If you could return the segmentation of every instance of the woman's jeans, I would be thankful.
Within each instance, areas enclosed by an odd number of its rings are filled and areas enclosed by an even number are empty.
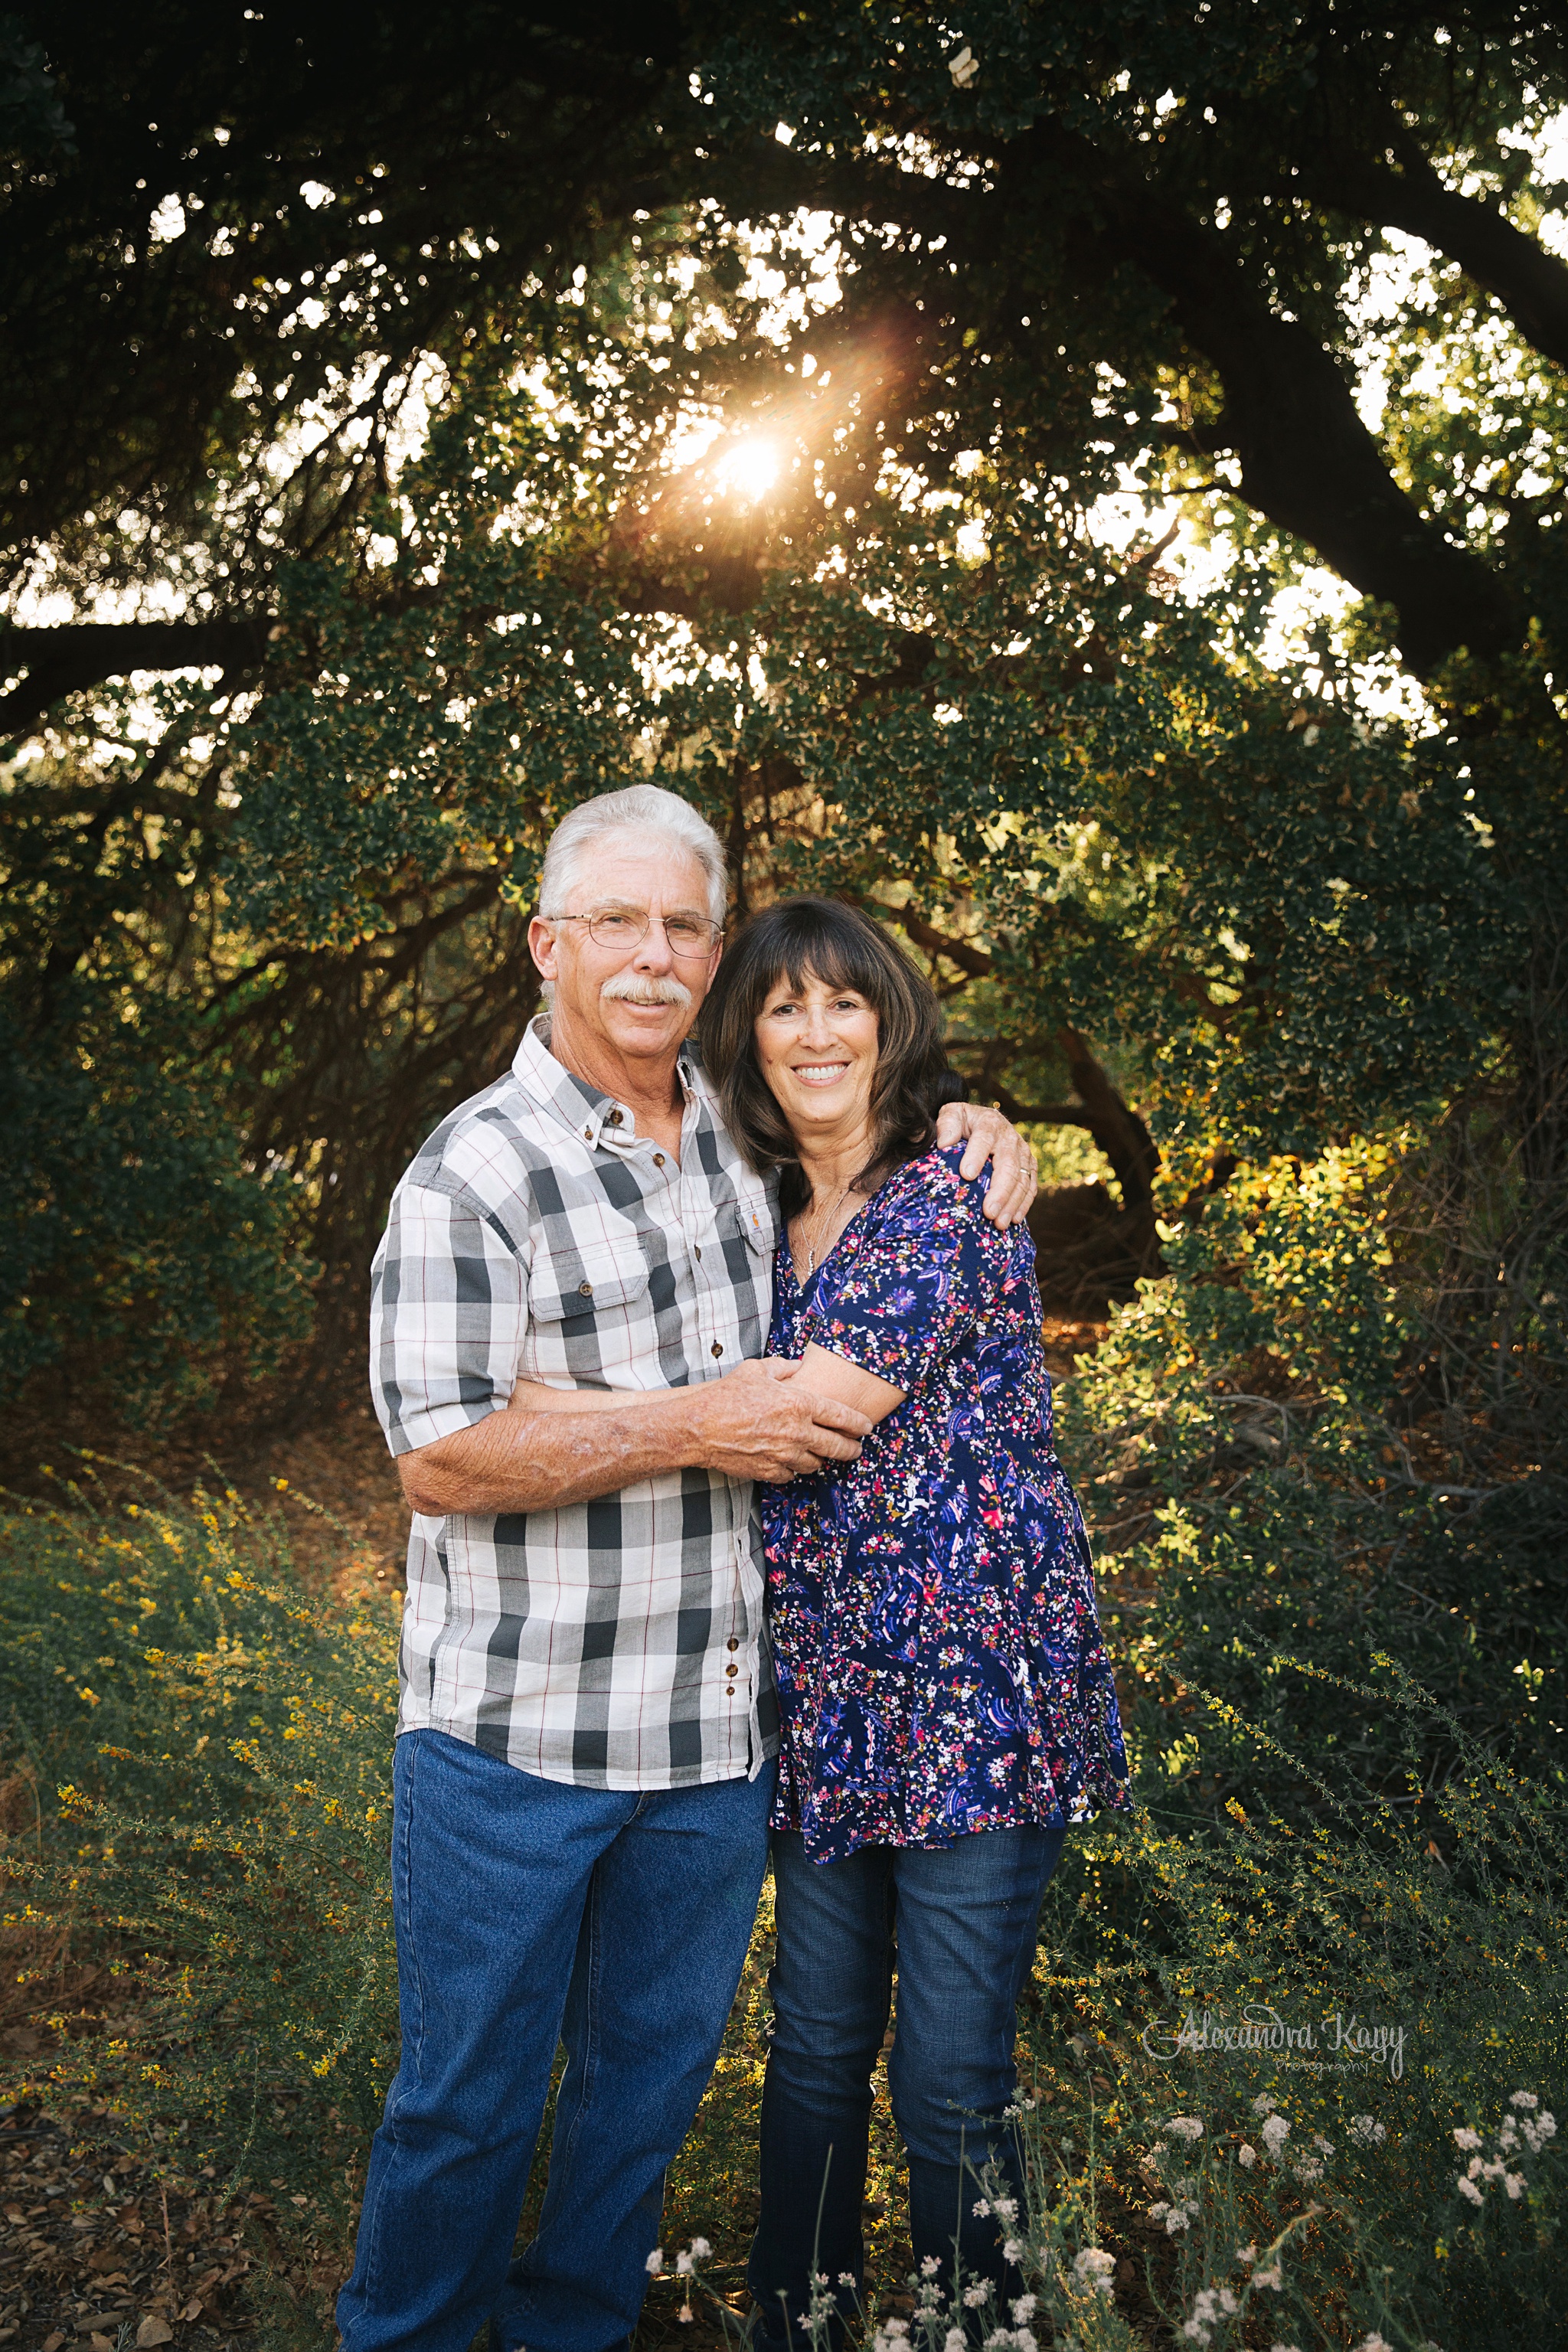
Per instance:
[[[909,2157],[910,2233],[916,2262],[933,2255],[951,2279],[955,2248],[966,2276],[1008,2282],[996,2223],[973,2213],[979,2168],[993,2161],[1021,2194],[1021,2159],[1015,2128],[1003,2116],[1015,2095],[1016,2011],[1036,1949],[1039,1902],[1065,1843],[1063,1830],[1025,1826],[961,1836],[951,1847],[927,1850],[873,1845],[828,1864],[808,1861],[799,1833],[773,1833],[778,1954],[770,1984],[775,2016],[761,2121],[761,2219],[752,2249],[748,2282],[760,2310],[759,2340],[773,2347],[798,2336],[812,2271],[826,2273],[847,2313],[864,2273],[862,2225],[874,2067],[887,2026],[896,1958],[898,1983],[896,2035],[887,2065],[891,2107]]]
[[[649,2283],[646,2261],[658,2238],[666,2167],[684,2139],[717,2054],[750,1940],[766,1856],[773,1766],[756,1778],[666,1791],[609,1791],[545,1781],[445,1734],[419,1729],[396,1740],[392,1860],[403,2054],[371,2152],[353,2272],[336,2313],[346,2352],[465,2352],[493,2314],[492,2341],[537,2352],[607,2352],[630,2336]],[[568,2055],[556,2105],[547,2190],[537,2236],[515,2264],[510,2258],[559,2038]]]

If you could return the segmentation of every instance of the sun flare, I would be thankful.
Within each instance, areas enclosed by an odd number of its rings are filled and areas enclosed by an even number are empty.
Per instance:
[[[763,498],[776,480],[781,470],[781,455],[773,444],[764,439],[746,437],[722,457],[715,471],[724,489],[753,504]]]

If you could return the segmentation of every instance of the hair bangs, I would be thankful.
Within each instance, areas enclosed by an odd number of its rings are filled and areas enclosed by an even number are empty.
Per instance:
[[[871,1101],[872,1156],[856,1182],[864,1191],[931,1146],[937,1108],[962,1094],[962,1087],[946,1062],[939,1003],[930,982],[870,916],[840,901],[805,896],[779,903],[752,919],[722,960],[701,1015],[700,1034],[705,1065],[718,1087],[725,1121],[758,1171],[780,1169],[783,1206],[789,1214],[807,1190],[790,1130],[763,1076],[755,1048],[754,1026],[782,982],[798,993],[813,980],[828,990],[854,991],[876,1013],[879,1027],[879,1060]]]

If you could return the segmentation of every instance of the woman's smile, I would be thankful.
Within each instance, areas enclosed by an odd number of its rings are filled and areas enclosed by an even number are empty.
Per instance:
[[[837,1060],[792,1065],[793,1075],[799,1082],[812,1086],[827,1086],[835,1084],[847,1074],[850,1066],[848,1060]]]

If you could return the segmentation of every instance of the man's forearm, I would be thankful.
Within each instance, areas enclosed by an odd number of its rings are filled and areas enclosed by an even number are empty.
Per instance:
[[[431,1516],[479,1515],[554,1508],[592,1500],[660,1474],[695,1465],[700,1454],[690,1391],[671,1390],[588,1412],[497,1411],[473,1425],[399,1458],[405,1496],[416,1511]]]

